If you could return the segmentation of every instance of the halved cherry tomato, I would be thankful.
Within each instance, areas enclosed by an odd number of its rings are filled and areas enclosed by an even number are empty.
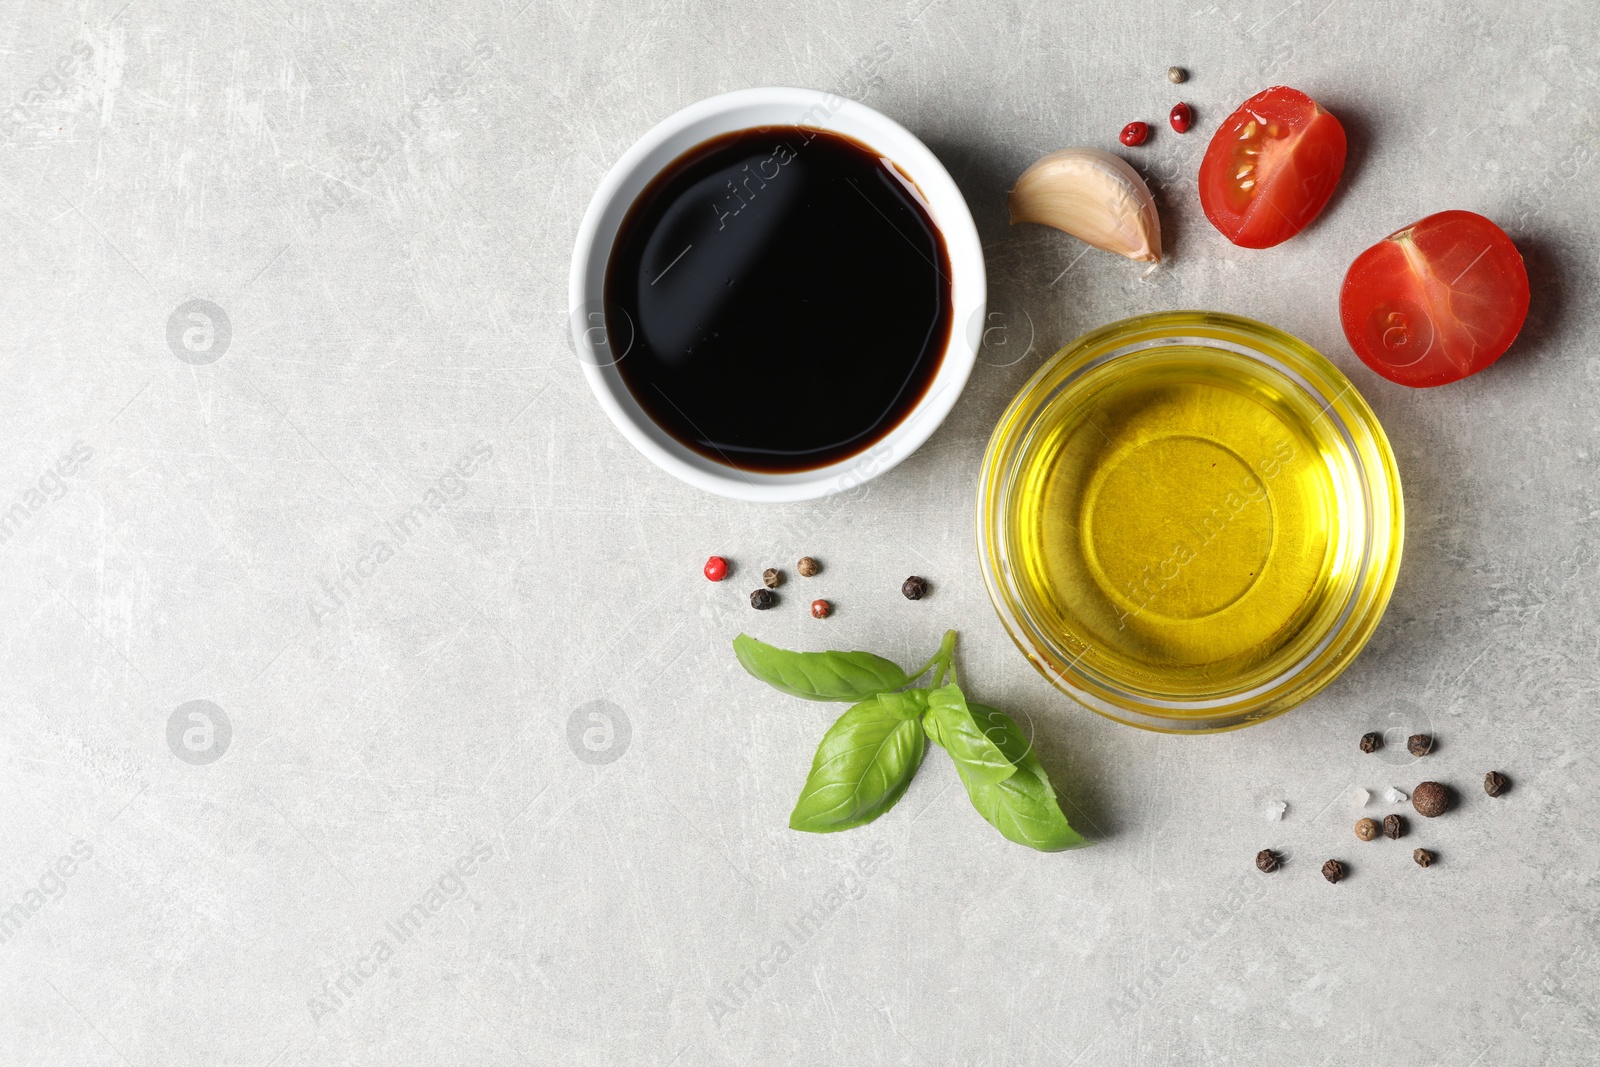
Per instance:
[[[1295,235],[1317,216],[1329,200],[1343,170],[1346,156],[1346,136],[1340,123],[1302,91],[1282,86],[1267,89],[1245,101],[1218,129],[1209,144],[1199,172],[1199,190],[1203,211],[1215,227],[1235,245],[1252,248],[1271,247]]]
[[[1389,236],[1357,257],[1346,274],[1340,297],[1340,315],[1347,339],[1359,357],[1376,373],[1401,384],[1422,387],[1442,385],[1466,377],[1493,363],[1511,344],[1525,321],[1531,295],[1524,261],[1507,235],[1493,221],[1472,212],[1453,210],[1433,214]]]

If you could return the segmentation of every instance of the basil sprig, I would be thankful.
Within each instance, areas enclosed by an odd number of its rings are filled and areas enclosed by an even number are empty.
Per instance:
[[[1007,839],[1040,851],[1058,851],[1089,844],[1069,826],[1042,765],[1014,719],[995,708],[968,701],[956,681],[953,660],[956,633],[950,630],[927,665],[909,675],[891,661],[867,652],[796,652],[779,649],[741,634],[733,643],[740,662],[750,674],[785,693],[813,700],[854,702],[824,735],[789,823],[793,829],[821,833],[850,829],[871,822],[896,804],[921,764],[928,739],[948,752],[977,812]],[[925,687],[904,688],[927,675]]]

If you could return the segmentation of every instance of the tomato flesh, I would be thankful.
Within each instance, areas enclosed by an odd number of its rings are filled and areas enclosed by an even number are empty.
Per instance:
[[[1358,256],[1347,273],[1340,294],[1340,315],[1346,337],[1358,356],[1375,372],[1400,384],[1419,387],[1436,386],[1459,380],[1493,363],[1511,345],[1525,321],[1531,295],[1524,260],[1507,235],[1493,221],[1472,212],[1453,210],[1431,215],[1387,237]]]
[[[1283,86],[1270,88],[1246,100],[1217,130],[1207,148],[1198,176],[1202,208],[1213,225],[1235,245],[1252,248],[1268,248],[1292,237],[1316,218],[1331,196],[1344,168],[1348,143],[1341,123],[1302,91]]]

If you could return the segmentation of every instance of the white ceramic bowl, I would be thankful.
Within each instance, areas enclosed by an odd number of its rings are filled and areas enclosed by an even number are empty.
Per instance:
[[[896,465],[929,438],[953,407],[971,372],[982,330],[987,288],[982,250],[967,204],[946,169],[926,146],[902,126],[869,107],[826,92],[794,88],[768,87],[734,91],[698,102],[665,119],[629,148],[600,182],[579,227],[569,279],[572,337],[587,380],[607,415],[629,441],[654,463],[687,483],[723,496],[752,501],[781,502],[811,499],[854,487]],[[654,423],[631,394],[615,365],[627,351],[614,351],[602,310],[606,267],[619,226],[636,197],[659,172],[692,147],[721,134],[749,128],[780,125],[807,126],[846,135],[880,152],[915,183],[944,239],[952,271],[952,329],[940,367],[922,399],[890,433],[864,451],[838,463],[808,471],[776,474],[740,470],[707,458],[680,443]]]

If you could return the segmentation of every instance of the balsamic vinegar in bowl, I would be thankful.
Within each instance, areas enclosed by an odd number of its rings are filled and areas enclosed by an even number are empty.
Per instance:
[[[638,195],[622,220],[606,266],[603,301],[608,332],[629,342],[616,370],[637,404],[672,438],[703,457],[747,472],[782,473],[815,470],[859,455],[890,434],[927,394],[950,344],[953,317],[950,255],[921,192],[893,162],[851,137],[810,127],[772,126],[730,132],[701,142],[668,164]]]

